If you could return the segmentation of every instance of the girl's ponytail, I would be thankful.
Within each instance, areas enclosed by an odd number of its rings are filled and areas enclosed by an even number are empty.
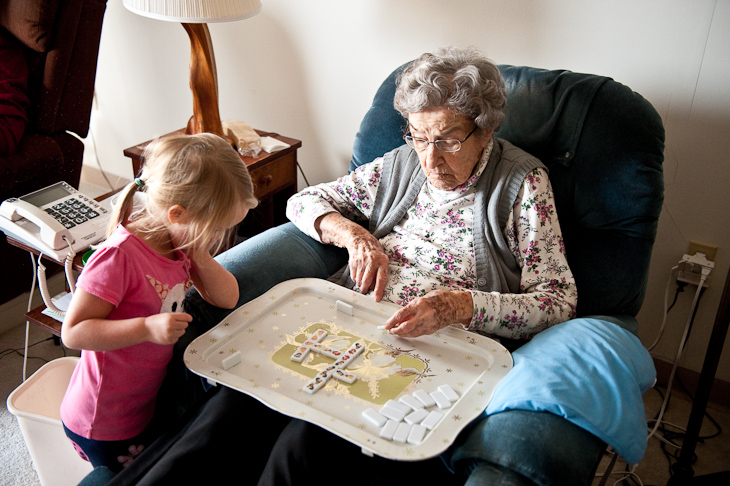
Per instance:
[[[113,205],[112,212],[107,230],[107,238],[111,235],[119,224],[126,222],[130,219],[134,208],[134,194],[139,190],[143,190],[145,184],[143,180],[139,178],[135,178],[134,181],[130,182],[121,192],[117,203]]]

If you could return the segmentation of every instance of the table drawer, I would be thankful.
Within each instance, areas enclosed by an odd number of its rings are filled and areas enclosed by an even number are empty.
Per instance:
[[[255,195],[259,200],[286,187],[296,183],[296,164],[294,152],[283,156],[258,168],[256,168],[250,171],[255,190]]]

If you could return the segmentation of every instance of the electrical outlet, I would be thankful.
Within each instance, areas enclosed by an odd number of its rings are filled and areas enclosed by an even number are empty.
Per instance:
[[[718,245],[707,244],[691,240],[690,239],[687,255],[694,255],[697,253],[703,253],[707,260],[714,262],[718,249]]]
[[[677,275],[677,281],[680,282],[695,286],[698,286],[701,280],[701,274],[699,270],[689,264],[685,262],[681,262],[679,267],[679,271]],[[703,288],[708,288],[710,281],[710,276],[707,276],[703,284]]]
[[[701,281],[703,288],[709,287],[711,273],[714,268],[715,264],[704,251],[711,251],[713,259],[717,251],[717,247],[713,245],[706,245],[691,241],[690,244],[690,253],[684,255],[682,259],[679,263],[677,278],[677,282],[683,282],[692,285],[699,286]]]

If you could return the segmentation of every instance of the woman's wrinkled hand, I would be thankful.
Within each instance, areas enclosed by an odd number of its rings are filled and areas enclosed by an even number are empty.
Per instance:
[[[382,247],[378,241],[373,237],[367,238],[365,237],[353,236],[350,243],[347,247],[349,254],[349,260],[350,276],[360,290],[363,295],[373,290],[376,303],[382,299],[387,278],[389,264],[389,260]]]
[[[349,220],[337,212],[330,212],[317,219],[315,227],[323,243],[331,244],[348,250],[349,260],[350,276],[362,293],[366,294],[372,291],[376,302],[382,299],[387,281],[389,260],[380,243],[373,235],[357,223]]]
[[[468,325],[471,321],[473,313],[473,302],[470,292],[456,291],[436,290],[413,300],[407,305],[395,313],[385,324],[384,329],[391,334],[401,337],[416,337],[431,334],[451,324],[461,324]]]

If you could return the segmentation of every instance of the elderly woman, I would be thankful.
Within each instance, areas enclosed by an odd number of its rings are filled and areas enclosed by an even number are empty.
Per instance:
[[[505,85],[496,66],[476,50],[448,48],[418,57],[398,78],[394,105],[407,122],[405,145],[335,181],[306,189],[290,199],[286,214],[299,229],[316,240],[347,249],[349,262],[340,283],[402,306],[384,325],[391,334],[415,338],[452,324],[461,324],[470,330],[500,338],[524,340],[546,328],[574,317],[577,295],[574,279],[567,263],[550,182],[541,162],[508,142],[492,136],[504,120]],[[348,476],[349,483],[380,485],[422,481],[426,484],[463,484],[480,463],[470,455],[469,428],[462,434],[453,448],[443,457],[411,464],[364,456],[358,448],[311,424],[294,420],[282,432],[262,476],[259,485],[289,485],[314,474],[323,450],[338,450],[339,461],[327,462],[327,475],[342,477],[352,470],[368,473]],[[532,482],[510,472],[481,471],[470,479],[475,484],[503,484],[528,485]]]
[[[549,326],[574,317],[577,295],[574,281],[566,260],[552,192],[544,166],[535,158],[493,135],[503,122],[505,100],[504,83],[497,67],[476,50],[443,49],[433,54],[424,54],[405,69],[399,79],[394,104],[407,122],[406,144],[335,182],[311,187],[294,196],[289,202],[287,215],[302,231],[318,241],[348,249],[347,282],[364,293],[371,292],[377,302],[382,299],[405,306],[385,323],[390,333],[404,337],[416,337],[459,322],[472,331],[514,339],[525,339]],[[367,220],[368,230],[360,225]]]

